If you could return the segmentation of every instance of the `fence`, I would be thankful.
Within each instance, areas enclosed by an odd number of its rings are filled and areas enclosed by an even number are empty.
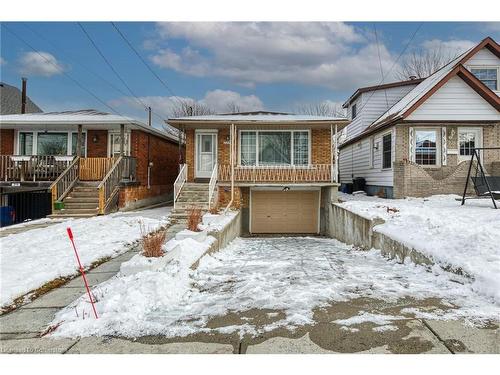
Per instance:
[[[2,215],[1,226],[5,226],[20,223],[29,220],[39,219],[51,214],[51,195],[45,188],[44,190],[40,190],[17,192],[7,192],[1,193],[0,203],[1,202]]]

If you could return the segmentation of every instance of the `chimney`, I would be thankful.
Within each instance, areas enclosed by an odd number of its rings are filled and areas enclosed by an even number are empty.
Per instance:
[[[22,89],[21,108],[21,113],[24,114],[26,113],[26,90],[27,78],[22,77]]]
[[[417,78],[417,76],[413,75],[409,76],[409,79],[412,80],[416,80]]]

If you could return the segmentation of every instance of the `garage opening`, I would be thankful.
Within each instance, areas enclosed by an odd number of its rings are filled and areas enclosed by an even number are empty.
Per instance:
[[[320,190],[252,190],[250,202],[250,232],[254,234],[315,234],[319,233],[319,214]]]

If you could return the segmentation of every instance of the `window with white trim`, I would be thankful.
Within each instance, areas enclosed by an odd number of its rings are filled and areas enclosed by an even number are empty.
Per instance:
[[[438,135],[437,130],[433,129],[415,129],[415,162],[420,165],[438,165]]]
[[[481,81],[488,87],[493,91],[497,91],[499,85],[498,80],[499,72],[498,74],[499,67],[480,67],[482,68],[476,67],[478,68],[471,68],[471,72]]]
[[[309,131],[290,131],[240,131],[240,164],[243,166],[270,166],[293,165],[308,165],[310,161],[310,135]]]
[[[472,155],[474,148],[481,147],[481,130],[473,128],[458,128],[458,141],[459,155],[461,159],[468,159]]]

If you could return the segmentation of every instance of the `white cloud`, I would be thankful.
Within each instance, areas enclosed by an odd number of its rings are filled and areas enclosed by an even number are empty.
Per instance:
[[[451,40],[445,41],[438,39],[433,39],[425,41],[421,44],[423,48],[430,51],[435,50],[440,50],[449,55],[454,56],[458,55],[475,46],[477,43],[470,40]]]
[[[169,118],[172,114],[173,109],[178,103],[177,99],[197,102],[208,106],[218,113],[228,112],[228,106],[233,104],[239,107],[243,111],[249,111],[260,110],[264,108],[262,101],[256,95],[251,95],[245,96],[233,91],[218,89],[206,92],[203,98],[198,100],[187,97],[147,96],[139,98],[142,102],[151,107],[153,111],[164,118]],[[146,116],[144,106],[133,97],[122,97],[109,102],[109,105],[117,109],[121,112],[126,112],[142,118]]]
[[[283,23],[277,22],[255,23],[233,23],[229,22],[213,23],[204,22],[194,23],[157,23],[157,45],[164,45],[150,58],[157,66],[200,77],[215,76],[227,78],[239,84],[250,87],[256,83],[291,82],[325,86],[336,89],[346,89],[378,82],[380,78],[377,46],[366,39],[363,34],[351,25],[336,22],[330,23]],[[392,64],[392,56],[382,43],[380,50],[383,68],[387,71]],[[169,47],[169,40],[182,39],[188,43],[188,47],[178,51]]]
[[[58,62],[55,56],[47,52],[39,51],[37,52],[27,52],[22,55],[19,60],[20,65],[19,69],[22,74],[30,76],[38,76],[49,77],[54,75],[61,74],[65,70],[62,64]]]

